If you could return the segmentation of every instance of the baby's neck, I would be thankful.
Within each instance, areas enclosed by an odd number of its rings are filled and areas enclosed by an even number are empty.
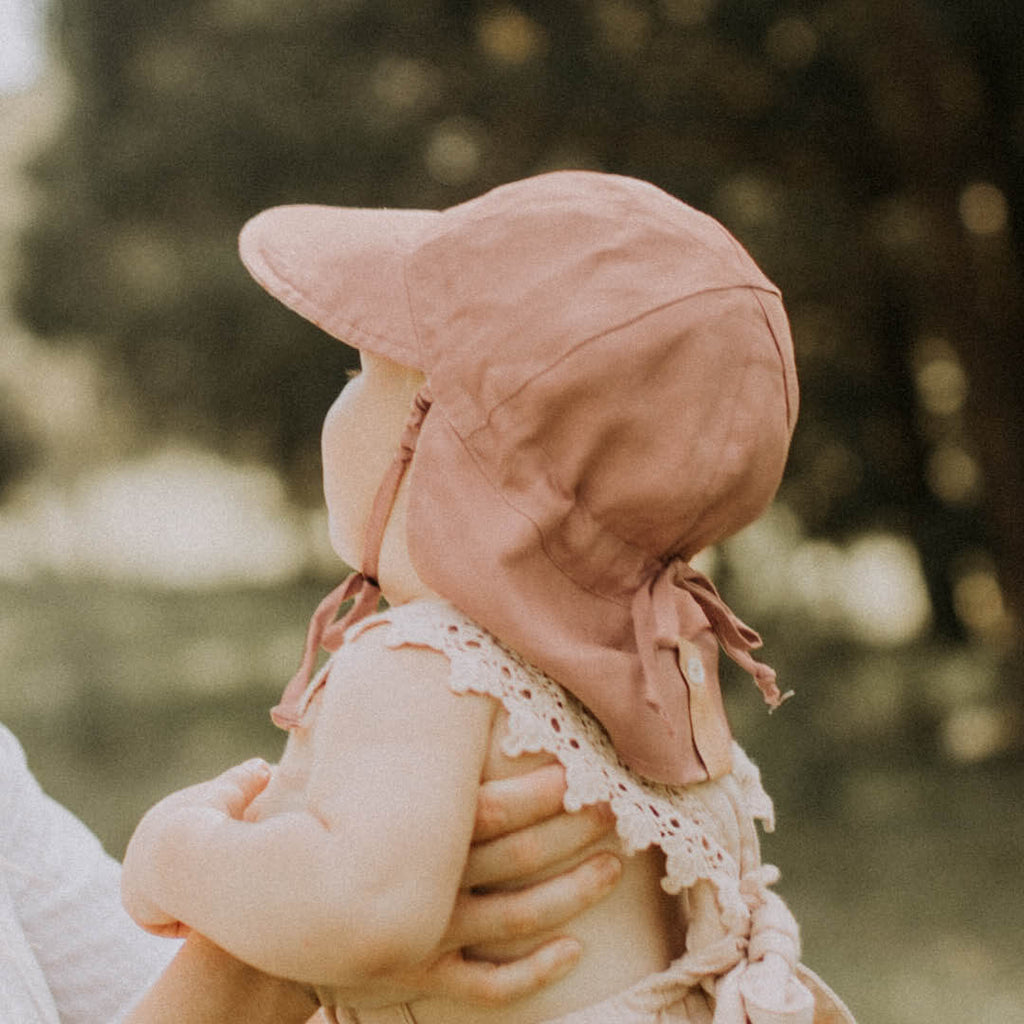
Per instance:
[[[438,599],[439,595],[422,582],[415,570],[409,565],[407,571],[387,573],[380,581],[381,591],[388,603],[392,607],[423,599]]]

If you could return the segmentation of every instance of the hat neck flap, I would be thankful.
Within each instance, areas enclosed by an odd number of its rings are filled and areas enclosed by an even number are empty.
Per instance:
[[[707,778],[717,778],[731,770],[731,740],[708,651],[699,645],[700,634],[710,632],[728,656],[753,676],[767,704],[774,710],[792,693],[781,694],[773,669],[753,659],[751,652],[761,646],[761,637],[734,614],[711,581],[680,556],[657,564],[633,595],[630,614],[643,681],[643,700],[654,711],[663,716],[681,687],[687,692],[690,736]],[[280,728],[291,729],[299,724],[310,696],[310,686],[319,650],[336,651],[350,627],[378,609],[381,593],[378,577],[382,541],[400,488],[413,457],[426,414],[434,401],[427,385],[416,396],[396,454],[375,494],[366,528],[361,571],[351,573],[321,601],[311,618],[300,665],[270,715]],[[352,606],[338,619],[340,608],[349,600]]]
[[[721,597],[711,581],[679,556],[659,565],[634,594],[630,610],[643,679],[643,697],[648,706],[663,716],[681,685],[687,690],[691,739],[709,779],[717,778],[731,770],[731,737],[708,659],[716,656],[697,643],[708,628],[727,655],[753,677],[771,710],[779,706],[791,693],[781,694],[773,668],[756,661],[749,653],[763,645],[760,636],[738,618]]]

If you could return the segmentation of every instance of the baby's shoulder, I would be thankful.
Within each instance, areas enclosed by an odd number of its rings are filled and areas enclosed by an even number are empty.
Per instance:
[[[404,681],[413,684],[443,680],[455,695],[475,694],[499,697],[512,681],[531,680],[538,673],[485,629],[443,599],[421,599],[390,607],[358,622],[346,632],[342,643],[325,667],[324,681],[336,685],[350,685],[344,680],[386,678],[392,683]]]
[[[448,673],[448,663],[440,655],[444,653],[440,644],[429,642],[432,638],[421,631],[412,632],[402,628],[406,615],[398,607],[375,615],[359,623],[347,632],[343,643],[331,656],[325,668],[326,682],[335,685],[346,678],[367,679],[386,677],[393,683],[400,683],[404,678],[420,676],[427,668],[431,675]]]
[[[494,715],[490,701],[464,701],[452,683],[456,663],[447,656],[450,650],[438,641],[437,617],[429,617],[430,626],[422,629],[423,617],[409,614],[404,605],[368,618],[346,633],[343,643],[330,659],[319,698],[311,703],[316,707],[315,724],[316,730],[340,728],[350,738],[361,729],[367,737],[377,737],[389,729],[411,741],[411,733],[437,735],[440,723],[447,723],[451,731],[489,725]],[[421,623],[421,628],[411,628],[414,619]]]

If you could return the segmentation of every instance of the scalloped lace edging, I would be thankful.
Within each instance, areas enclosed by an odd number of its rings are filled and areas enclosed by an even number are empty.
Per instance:
[[[739,746],[734,744],[734,771],[720,780],[683,787],[671,787],[645,780],[629,769],[618,757],[602,726],[574,696],[445,601],[419,601],[392,608],[354,626],[351,637],[373,626],[388,623],[387,646],[421,646],[442,652],[451,664],[450,686],[454,692],[487,695],[499,700],[508,714],[508,733],[502,745],[507,756],[543,751],[553,754],[565,768],[568,789],[563,803],[570,812],[593,803],[610,802],[621,841],[629,854],[657,845],[665,852],[666,864],[662,887],[675,895],[704,878],[715,884],[724,917],[738,923],[750,914],[740,888],[741,870],[736,849],[737,814],[762,820],[769,831],[773,826],[773,804],[761,785],[759,772]]]

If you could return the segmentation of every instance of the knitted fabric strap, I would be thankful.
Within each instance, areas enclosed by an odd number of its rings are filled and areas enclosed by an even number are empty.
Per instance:
[[[333,652],[341,647],[346,629],[378,609],[381,593],[378,581],[379,558],[385,532],[400,486],[414,454],[422,423],[432,403],[429,387],[424,386],[417,394],[403,432],[398,451],[375,495],[366,529],[361,571],[352,573],[323,599],[311,617],[300,667],[285,687],[280,703],[271,710],[271,719],[282,729],[291,729],[300,723],[303,707],[303,696],[310,682],[320,648]],[[354,603],[342,618],[336,621],[341,605],[354,597]]]
[[[749,652],[762,645],[761,636],[741,621],[723,600],[711,581],[682,558],[675,558],[662,566],[650,581],[635,593],[632,604],[632,615],[640,658],[644,673],[648,703],[658,707],[657,694],[671,691],[680,678],[675,652],[687,629],[680,621],[678,598],[685,593],[695,602],[706,619],[719,643],[731,659],[752,675],[767,704],[774,710],[792,693],[781,694],[776,682],[776,673],[768,666],[756,661]]]

